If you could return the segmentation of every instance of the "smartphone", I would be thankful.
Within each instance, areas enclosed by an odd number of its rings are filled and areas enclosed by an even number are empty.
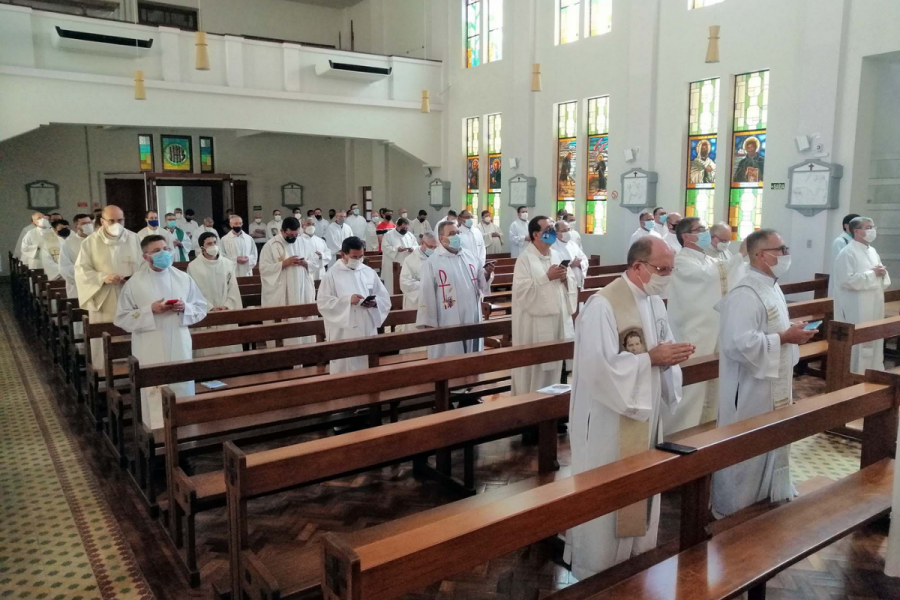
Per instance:
[[[495,265],[497,261],[495,260],[490,260],[486,261],[484,266]]]
[[[372,302],[372,301],[376,299],[376,296],[374,295],[370,295],[364,299],[364,303]]]
[[[172,300],[168,300],[164,303],[167,305],[173,305],[177,303],[178,303],[179,300],[177,299],[170,299]]]
[[[568,268],[570,263],[570,260],[568,259],[561,261],[559,266],[566,268]]]
[[[804,328],[804,330],[810,331],[815,330],[821,325],[823,321],[821,320],[817,320],[819,321],[814,321],[807,324]]]
[[[656,445],[656,449],[680,455],[685,455],[693,453],[697,451],[697,448],[683,445],[671,442],[663,442]]]

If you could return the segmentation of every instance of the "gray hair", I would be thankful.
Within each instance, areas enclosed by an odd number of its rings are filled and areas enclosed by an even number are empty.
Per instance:
[[[449,226],[457,226],[456,222],[452,221],[444,221],[439,224],[438,229],[438,236],[440,237],[444,235],[444,230]]]
[[[860,229],[867,223],[872,223],[874,226],[874,222],[871,218],[863,216],[858,216],[850,221],[849,226],[850,233],[853,234],[856,230]]]
[[[731,226],[724,222],[720,222],[711,226],[709,230],[711,234],[722,239],[722,236],[718,236],[718,232],[723,232],[723,236],[726,232],[730,240]]]
[[[437,237],[433,231],[428,231],[421,235],[421,241],[432,241],[437,242]]]
[[[567,226],[569,225],[566,221],[562,220],[557,220],[554,225],[554,229],[558,232],[560,229],[562,224]]]
[[[636,263],[647,262],[652,254],[653,240],[653,236],[644,236],[633,243],[628,252],[626,262],[629,268]]]

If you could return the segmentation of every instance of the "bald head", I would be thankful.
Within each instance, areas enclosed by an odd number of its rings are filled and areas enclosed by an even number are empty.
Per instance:
[[[32,223],[36,225],[40,219],[44,217],[44,214],[41,212],[34,212],[31,216]]]
[[[108,221],[123,222],[124,220],[124,214],[122,210],[118,207],[114,205],[107,205],[103,210],[101,214],[101,218]]]
[[[102,210],[100,222],[102,228],[106,235],[113,238],[117,238],[124,233],[124,213],[120,208],[114,205],[108,205]]]
[[[654,281],[654,276],[663,277],[664,283],[671,276],[674,266],[675,255],[671,247],[661,238],[654,236],[644,236],[635,242],[629,250],[627,259],[628,269],[625,275],[634,285],[649,295],[655,295],[662,294],[666,288],[654,289],[659,287],[658,282]],[[653,287],[644,287],[653,282]]]
[[[722,222],[714,224],[710,229],[711,236],[718,238],[719,241],[730,241],[731,235],[731,227],[727,223]]]

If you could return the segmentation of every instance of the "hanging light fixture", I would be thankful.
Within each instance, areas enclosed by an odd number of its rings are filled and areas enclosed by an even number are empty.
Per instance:
[[[542,90],[541,65],[536,62],[533,66],[532,82],[531,89],[532,92],[541,92]]]
[[[134,98],[137,100],[146,100],[146,91],[144,81],[144,75],[142,70],[136,70],[134,73]]]
[[[428,90],[423,90],[422,94],[421,113],[431,113],[430,102],[430,94]]]
[[[195,70],[210,70],[210,63],[208,51],[208,47],[206,34],[202,29],[202,16],[200,0],[198,0],[198,30],[195,34],[195,44],[196,48],[195,65]]]
[[[709,26],[709,36],[707,52],[705,62],[708,63],[719,63],[719,36],[720,26]]]

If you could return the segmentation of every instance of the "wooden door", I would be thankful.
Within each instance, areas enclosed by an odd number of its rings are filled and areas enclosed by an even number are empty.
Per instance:
[[[116,205],[123,210],[125,218],[125,228],[137,232],[145,226],[144,216],[147,209],[145,183],[143,179],[105,179],[106,205]]]
[[[244,224],[244,231],[249,233],[249,227],[248,182],[245,180],[234,180],[232,183],[232,198],[234,214],[241,216]]]

